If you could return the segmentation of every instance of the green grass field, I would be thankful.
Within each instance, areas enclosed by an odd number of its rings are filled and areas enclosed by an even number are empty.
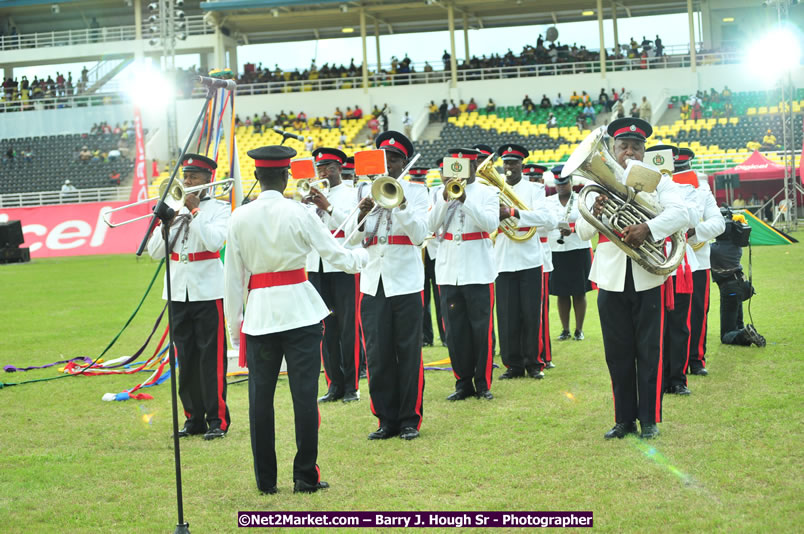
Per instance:
[[[661,437],[647,445],[634,438],[604,442],[602,435],[613,423],[613,408],[593,292],[590,296],[585,342],[554,342],[555,367],[544,380],[494,381],[495,401],[446,402],[454,384],[451,371],[427,371],[421,440],[370,442],[365,437],[377,424],[369,409],[367,384],[363,383],[360,403],[322,405],[319,464],[331,490],[303,496],[292,494],[292,459],[295,449],[289,389],[284,378],[277,388],[279,495],[262,497],[255,489],[250,448],[246,383],[229,386],[232,426],[226,439],[206,442],[197,437],[182,441],[185,516],[193,532],[236,532],[238,510],[422,510],[592,510],[596,530],[608,532],[799,532],[802,514],[802,351],[799,341],[804,305],[800,288],[804,247],[797,245],[754,249],[755,296],[752,306],[754,323],[768,341],[766,349],[726,347],[718,342],[718,290],[713,285],[708,346],[709,377],[690,376],[691,397],[665,397]],[[101,402],[102,394],[130,388],[148,376],[72,377],[0,389],[0,532],[170,532],[176,522],[169,383],[151,390],[154,401]],[[139,300],[157,264],[127,255],[39,260],[26,265],[0,265],[1,309],[0,366],[42,364],[71,357],[98,355],[123,324]],[[137,318],[108,356],[116,357],[132,352],[143,341],[162,305],[160,280]],[[55,369],[0,375],[2,382],[57,376]],[[446,348],[425,349],[425,363],[446,357]],[[553,299],[551,323],[554,339],[560,328]],[[142,414],[155,414],[148,425]]]

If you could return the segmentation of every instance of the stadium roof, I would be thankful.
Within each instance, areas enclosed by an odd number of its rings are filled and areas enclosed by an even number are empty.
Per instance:
[[[248,44],[352,36],[358,34],[360,21],[359,8],[364,6],[367,17],[367,33],[373,36],[376,24],[381,35],[400,33],[447,30],[448,26],[446,3],[442,0],[365,0],[361,2],[344,0],[210,0],[199,3],[202,10],[216,12],[225,26],[246,37]],[[532,25],[540,25],[596,19],[596,0],[455,0],[455,28],[462,29],[465,14],[470,29]],[[653,15],[686,12],[686,0],[618,0],[618,17]],[[604,2],[604,18],[611,18],[611,2]],[[343,28],[352,29],[351,33],[344,33]]]
[[[364,0],[360,2],[348,0],[185,0],[183,10],[188,16],[208,13],[219,21],[243,43],[248,44],[359,36],[360,6],[365,8],[368,35],[373,35],[376,24],[381,35],[448,30],[446,0]],[[133,7],[125,0],[0,0],[0,16],[8,16],[20,33],[87,28],[92,18],[97,18],[101,26],[120,26],[134,24]],[[596,0],[454,0],[456,30],[463,30],[463,18],[465,14],[470,29],[533,25],[540,26],[595,19]],[[618,18],[686,12],[686,0],[617,0]],[[604,1],[604,18],[611,18],[612,2]],[[145,16],[146,7],[151,0],[141,0]],[[59,13],[54,12],[53,5],[59,5]],[[343,32],[344,28],[351,29],[350,33]]]

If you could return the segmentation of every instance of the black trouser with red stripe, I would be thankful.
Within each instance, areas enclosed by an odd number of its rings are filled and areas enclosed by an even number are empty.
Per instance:
[[[515,372],[521,373],[528,369],[543,369],[545,363],[539,358],[543,279],[542,266],[530,269],[510,272],[500,272],[496,280],[496,306],[501,358],[504,365]]]
[[[194,433],[216,428],[227,431],[230,423],[230,416],[226,401],[227,345],[222,304],[222,299],[208,301],[186,302],[173,301],[172,305],[173,339],[176,348],[179,367],[178,380],[178,390],[187,420],[188,429]]]
[[[358,372],[360,355],[359,304],[360,293],[357,275],[340,272],[309,272],[308,276],[310,281],[317,290],[327,306],[333,312],[324,319],[324,334],[323,363],[329,389],[340,397],[345,393],[355,392],[359,389]]]
[[[539,331],[539,354],[538,359],[541,363],[542,368],[548,362],[552,362],[552,350],[549,327],[549,307],[550,297],[549,285],[550,273],[543,273],[543,279],[541,297]]]
[[[494,304],[494,284],[472,284],[468,285],[440,285],[442,304],[442,309],[446,310],[449,339],[448,349],[452,366],[456,379],[456,391],[468,394],[490,390],[492,380],[492,332],[493,328],[492,311]]]
[[[435,272],[435,260],[430,258],[429,253],[425,247],[424,258],[424,305],[423,328],[423,343],[431,345],[434,343],[434,333],[432,325],[431,308],[431,292],[434,298],[437,325],[441,342],[446,345],[447,341],[441,307],[439,287],[436,283]]]
[[[395,431],[407,427],[420,428],[423,414],[423,401],[424,379],[422,353],[422,331],[423,297],[422,292],[386,297],[381,278],[375,296],[362,294],[361,313],[365,339],[372,413],[379,419],[379,426]]]
[[[706,338],[708,327],[708,314],[710,302],[710,290],[711,286],[710,269],[693,271],[693,286],[692,303],[690,315],[690,343],[688,368],[690,371],[705,368]]]
[[[611,378],[615,407],[615,422],[628,424],[638,419],[644,424],[661,422],[662,384],[662,338],[664,323],[663,286],[640,292],[635,291],[631,266],[631,260],[627,260],[626,278],[623,292],[615,292],[599,289],[598,306],[606,360]]]
[[[665,314],[665,327],[663,345],[663,355],[664,367],[663,372],[665,389],[679,385],[687,386],[686,370],[688,363],[690,340],[690,318],[691,294],[674,292],[674,306],[672,310],[666,309]]]
[[[318,431],[320,420],[317,401],[323,331],[321,323],[276,333],[256,336],[246,335],[246,355],[249,372],[249,419],[254,469],[258,490],[268,491],[277,484],[277,466],[275,441],[274,395],[283,357],[287,363],[288,381],[293,404],[297,452],[293,463],[293,479],[315,484],[320,480],[320,472],[316,463],[318,451]]]

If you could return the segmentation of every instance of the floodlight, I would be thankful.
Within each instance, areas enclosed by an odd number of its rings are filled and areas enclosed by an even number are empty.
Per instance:
[[[148,9],[151,11],[156,11],[160,8],[159,7],[158,3],[154,2],[148,5]]]
[[[175,18],[180,19],[180,20],[185,18],[185,14],[183,11],[179,10],[178,10],[176,11],[175,12]]]
[[[798,29],[787,26],[781,26],[772,30],[756,41],[750,44],[745,54],[745,64],[755,78],[771,85],[794,68],[800,68],[801,54],[801,33]]]

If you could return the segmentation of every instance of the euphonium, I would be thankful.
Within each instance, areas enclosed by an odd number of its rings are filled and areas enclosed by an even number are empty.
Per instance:
[[[518,197],[513,190],[499,174],[493,165],[493,155],[486,158],[476,170],[476,175],[483,184],[495,187],[500,191],[499,197],[501,202],[510,208],[514,208],[527,211],[529,209]],[[515,241],[525,241],[531,239],[535,234],[537,230],[535,227],[531,227],[526,233],[522,234],[518,232],[515,222],[508,219],[501,222],[499,226],[502,232],[511,239]]]
[[[623,177],[624,171],[610,152],[606,144],[605,127],[600,127],[589,134],[575,150],[563,167],[562,176],[578,174],[596,183],[584,186],[579,194],[578,207],[580,214],[601,233],[647,271],[660,276],[666,275],[674,271],[683,260],[686,242],[682,232],[676,232],[670,238],[671,245],[669,253],[665,254],[664,240],[657,242],[647,240],[637,248],[632,247],[624,242],[620,236],[626,226],[647,222],[660,214],[663,208],[649,195],[625,185]],[[586,199],[592,193],[602,194],[608,197],[601,219],[595,217],[588,206]]]

